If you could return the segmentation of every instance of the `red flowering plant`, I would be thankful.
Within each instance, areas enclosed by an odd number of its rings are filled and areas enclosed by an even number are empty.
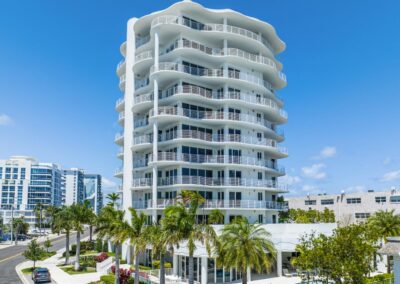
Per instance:
[[[120,280],[120,284],[127,284],[129,279],[131,276],[133,271],[132,269],[128,269],[120,268],[119,270]],[[114,264],[111,268],[112,273],[115,275],[115,269],[116,271]]]
[[[102,252],[102,253],[94,257],[94,260],[97,262],[102,262],[108,258],[108,254],[106,252]]]

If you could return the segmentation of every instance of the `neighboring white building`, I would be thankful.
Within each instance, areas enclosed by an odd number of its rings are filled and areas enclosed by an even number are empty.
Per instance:
[[[56,164],[50,163],[39,163],[34,158],[22,156],[13,156],[7,160],[0,160],[0,192],[1,196],[0,203],[0,213],[4,223],[9,223],[11,216],[18,217],[23,216],[28,223],[32,226],[35,224],[35,215],[32,211],[39,202],[45,207],[51,205],[60,206],[62,203],[62,171]]]
[[[102,179],[101,175],[95,174],[85,174],[84,177],[85,200],[88,200],[92,209],[93,208],[96,214],[99,214],[101,209],[103,206],[102,184]]]
[[[393,189],[389,191],[377,192],[371,190],[367,192],[350,193],[330,194],[309,195],[301,197],[296,197],[286,198],[289,208],[294,209],[302,209],[304,210],[313,209],[321,211],[327,208],[334,211],[337,221],[347,224],[363,221],[379,210],[395,210],[397,214],[400,214],[400,191]]]
[[[70,205],[79,203],[83,203],[85,199],[84,174],[84,170],[76,168],[71,168],[63,171],[64,181],[63,185],[63,189],[65,196],[65,200],[64,205]]]
[[[279,210],[284,210],[284,205],[277,202],[278,194],[287,192],[287,188],[278,182],[278,178],[285,174],[284,169],[278,166],[278,160],[287,157],[287,150],[279,145],[285,138],[278,126],[287,122],[287,115],[283,108],[283,102],[275,91],[286,86],[286,76],[281,72],[282,64],[274,57],[286,48],[270,24],[228,9],[220,10],[207,9],[192,1],[181,1],[164,10],[152,13],[139,19],[131,18],[127,25],[127,38],[120,49],[124,59],[118,64],[117,73],[120,78],[119,86],[124,95],[116,104],[116,109],[119,113],[118,123],[123,127],[123,132],[116,135],[115,142],[122,147],[117,156],[122,160],[122,167],[116,170],[115,176],[122,179],[122,208],[129,214],[128,208],[133,207],[144,212],[153,220],[161,218],[164,208],[173,203],[182,190],[198,191],[206,200],[198,219],[206,219],[211,209],[219,209],[225,214],[225,224],[236,216],[246,217],[250,222],[277,223]],[[179,267],[185,267],[185,259],[180,259]],[[207,262],[201,262],[202,269],[207,269]],[[125,246],[124,255],[128,252]]]

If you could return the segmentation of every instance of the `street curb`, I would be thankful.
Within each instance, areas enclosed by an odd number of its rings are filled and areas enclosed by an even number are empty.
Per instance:
[[[17,265],[16,265],[15,269],[17,274],[21,281],[25,284],[30,284],[28,280],[26,279],[24,274],[23,274],[21,270],[23,269],[19,268],[24,264],[28,262],[26,261],[21,263]]]

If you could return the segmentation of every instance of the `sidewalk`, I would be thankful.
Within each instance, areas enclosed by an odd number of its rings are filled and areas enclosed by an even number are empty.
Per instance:
[[[60,268],[56,265],[64,263],[64,258],[62,258],[62,255],[65,250],[64,248],[57,251],[55,255],[43,261],[36,262],[36,267],[45,267],[49,269],[53,283],[62,284],[84,284],[95,281],[99,281],[101,276],[107,274],[104,272],[96,272],[86,273],[71,275],[65,272]],[[25,268],[32,267],[34,263],[31,261],[26,261],[19,264],[15,268],[21,280],[24,284],[28,284],[31,276],[30,274],[24,274],[20,271]],[[73,260],[73,257],[70,259]],[[86,238],[81,241],[86,239]]]

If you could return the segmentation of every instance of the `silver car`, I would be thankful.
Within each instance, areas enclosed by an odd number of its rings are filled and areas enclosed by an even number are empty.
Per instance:
[[[34,283],[47,282],[51,282],[51,276],[49,270],[46,268],[36,268],[32,273],[32,279]]]

